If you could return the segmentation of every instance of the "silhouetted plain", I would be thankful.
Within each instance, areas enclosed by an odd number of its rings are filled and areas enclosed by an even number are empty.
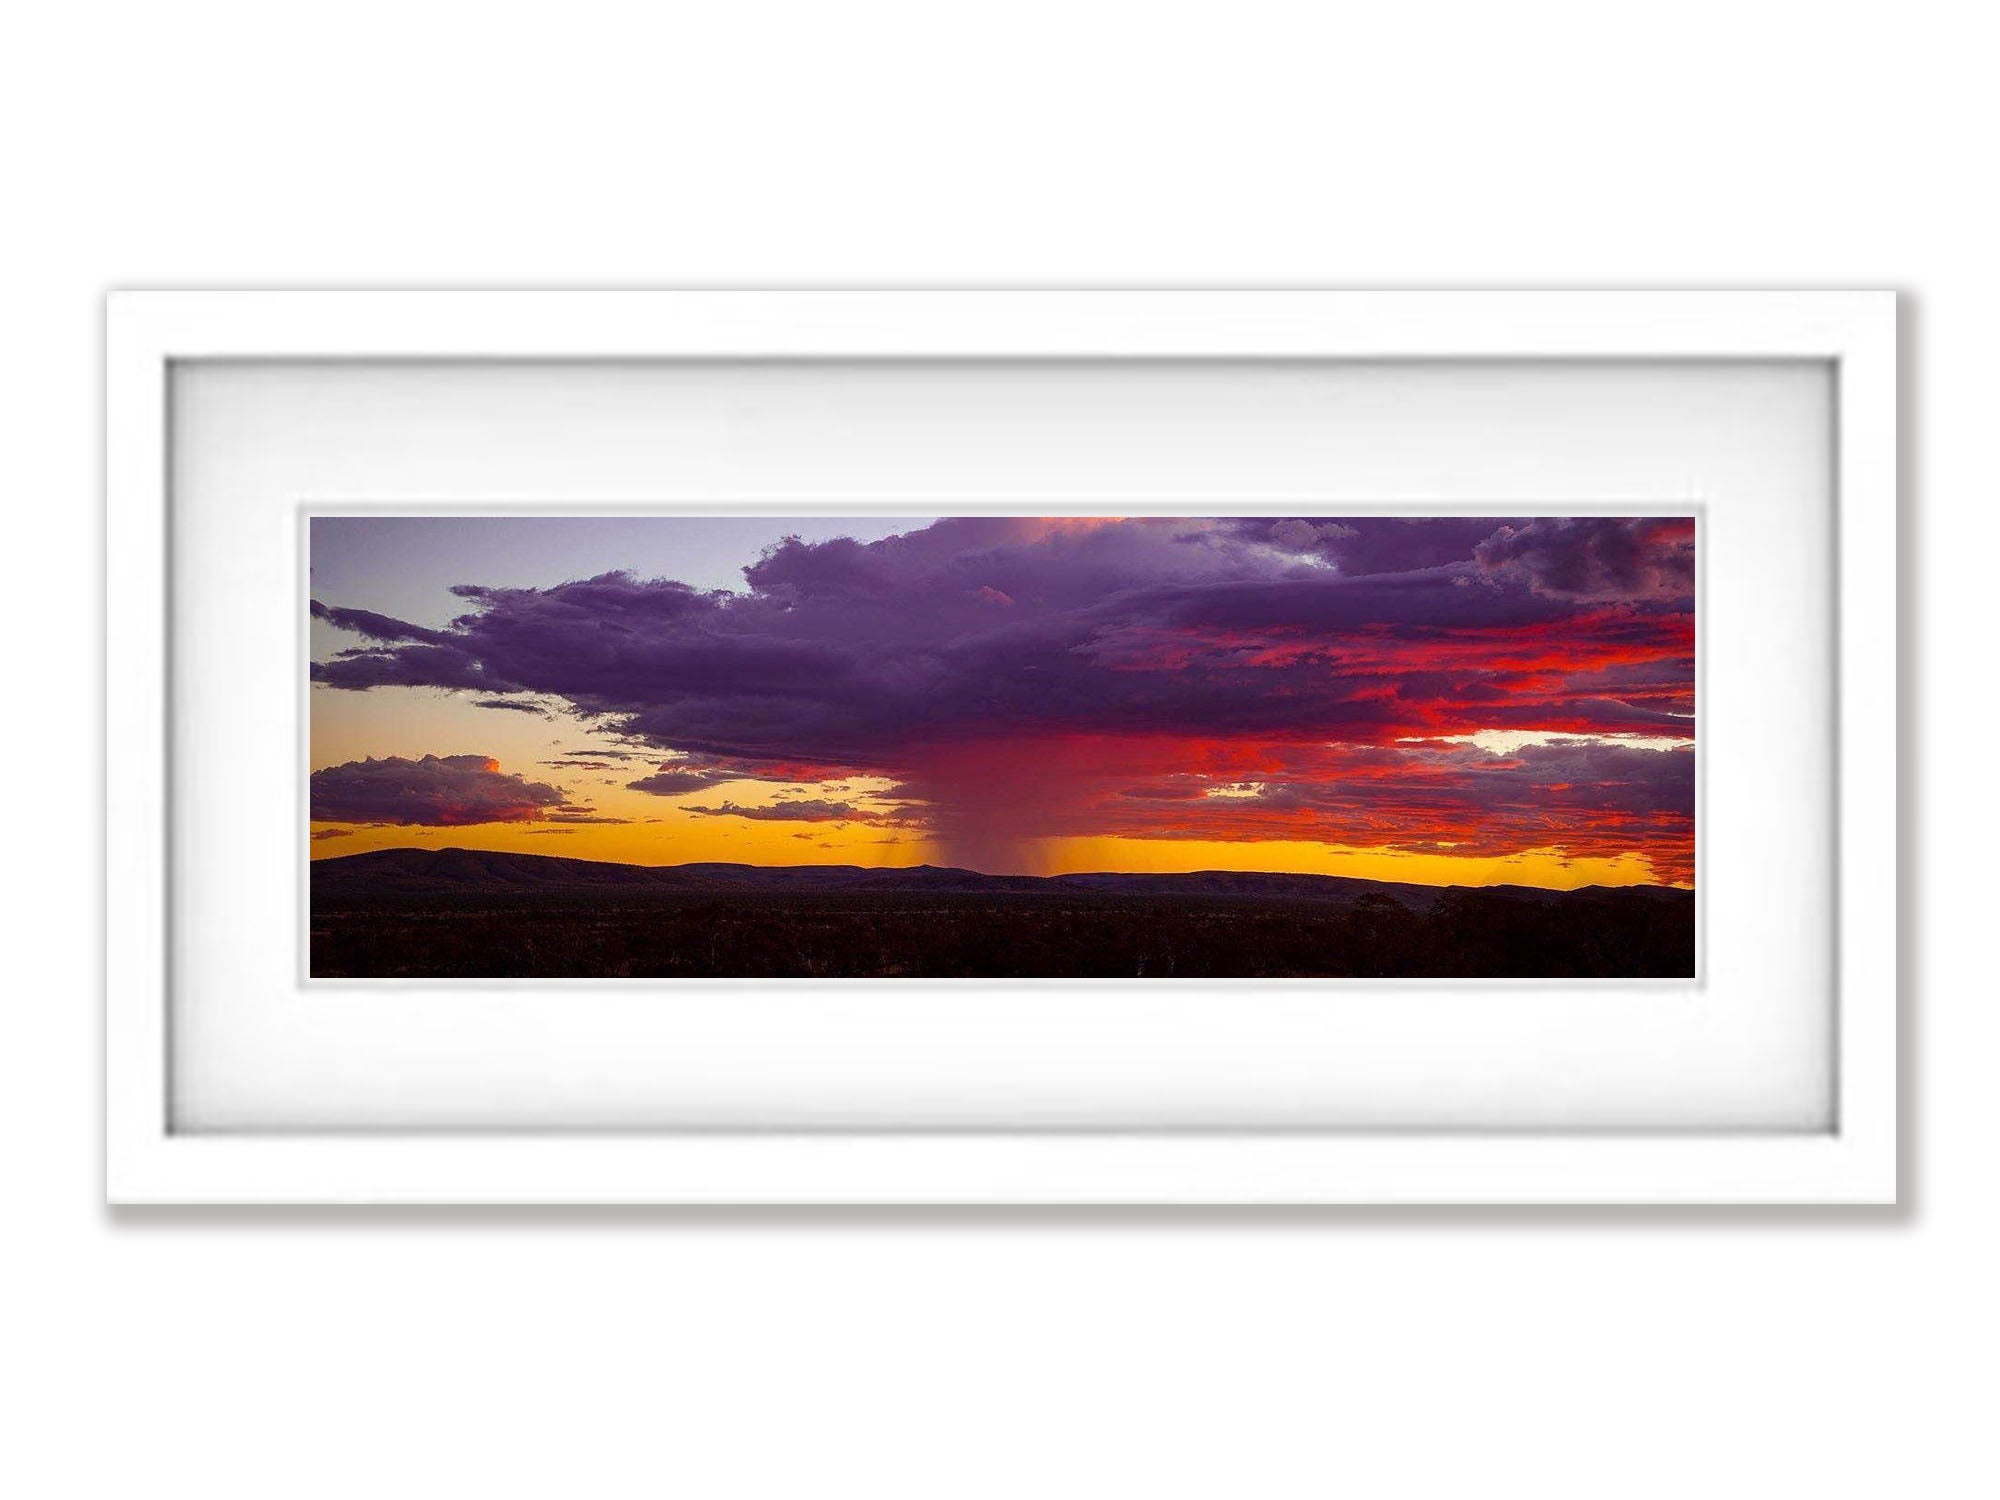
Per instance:
[[[395,849],[316,862],[312,868],[311,972],[315,977],[962,978],[1296,978],[1317,977],[1687,978],[1696,972],[1694,893],[1665,887],[1595,887],[1566,893],[1527,887],[1432,887],[1317,876],[1231,872],[1166,875],[989,876],[959,869],[716,865],[636,866],[483,851]]]

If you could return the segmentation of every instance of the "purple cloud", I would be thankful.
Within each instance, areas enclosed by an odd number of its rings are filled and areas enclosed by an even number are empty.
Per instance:
[[[567,797],[558,788],[501,772],[497,760],[481,755],[425,756],[418,760],[394,756],[328,766],[312,773],[310,780],[310,816],[314,821],[432,826],[538,821],[568,809]]]
[[[683,770],[662,768],[660,772],[626,783],[627,788],[659,796],[679,796],[691,794],[731,778],[706,770]]]
[[[1695,541],[1693,528],[1683,523],[1641,518],[1542,518],[1501,528],[1474,549],[1478,564],[1490,573],[1524,579],[1536,594],[1555,599],[1598,601],[1682,600],[1692,594],[1695,581]]]
[[[427,644],[385,648],[360,648],[338,653],[330,660],[311,663],[310,680],[335,688],[358,691],[383,686],[422,686],[492,692],[515,691],[519,685],[493,675],[479,660],[463,649]]]
[[[729,816],[762,821],[799,822],[874,821],[877,815],[871,811],[838,801],[800,798],[769,805],[745,806],[729,801],[713,807],[686,804],[681,810],[698,816],[711,817]]]
[[[382,642],[421,642],[450,647],[454,643],[448,634],[418,626],[367,610],[330,607],[313,599],[309,605],[311,615],[334,626]]]

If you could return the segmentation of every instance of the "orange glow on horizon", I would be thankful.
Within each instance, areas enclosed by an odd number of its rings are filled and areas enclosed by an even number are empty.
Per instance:
[[[1395,883],[1447,886],[1521,885],[1563,890],[1592,885],[1649,885],[1662,883],[1649,860],[1637,853],[1569,858],[1552,849],[1526,850],[1503,856],[1455,856],[1446,851],[1384,848],[1350,848],[1310,842],[1169,840],[1097,837],[1051,840],[1046,873],[1190,873],[1211,869],[1343,876]]]

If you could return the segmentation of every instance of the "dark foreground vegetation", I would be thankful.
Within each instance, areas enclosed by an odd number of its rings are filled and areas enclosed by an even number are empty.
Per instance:
[[[749,871],[744,867],[674,867],[622,882],[608,872],[652,868],[608,865],[588,876],[516,864],[533,856],[481,856],[480,870],[462,879],[449,867],[424,864],[462,851],[395,851],[315,865],[310,963],[315,977],[1145,977],[1677,977],[1695,972],[1695,908],[1692,893],[1658,888],[1594,888],[1565,894],[1517,887],[1444,889],[1283,876],[989,878],[962,871]]]

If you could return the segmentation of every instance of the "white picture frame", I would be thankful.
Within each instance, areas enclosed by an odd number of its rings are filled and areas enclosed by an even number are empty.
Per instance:
[[[1896,686],[1896,324],[1894,295],[1880,292],[668,292],[137,292],[112,294],[107,308],[108,732],[112,746],[107,827],[106,1196],[115,1203],[1261,1204],[1444,1203],[1891,1204],[1897,1181],[1895,716]],[[559,361],[921,359],[941,360],[1216,361],[1805,361],[1832,373],[1835,765],[1832,1102],[1823,1131],[815,1130],[200,1132],[173,1128],[170,961],[169,584],[173,539],[170,386],[177,363],[204,360]]]

